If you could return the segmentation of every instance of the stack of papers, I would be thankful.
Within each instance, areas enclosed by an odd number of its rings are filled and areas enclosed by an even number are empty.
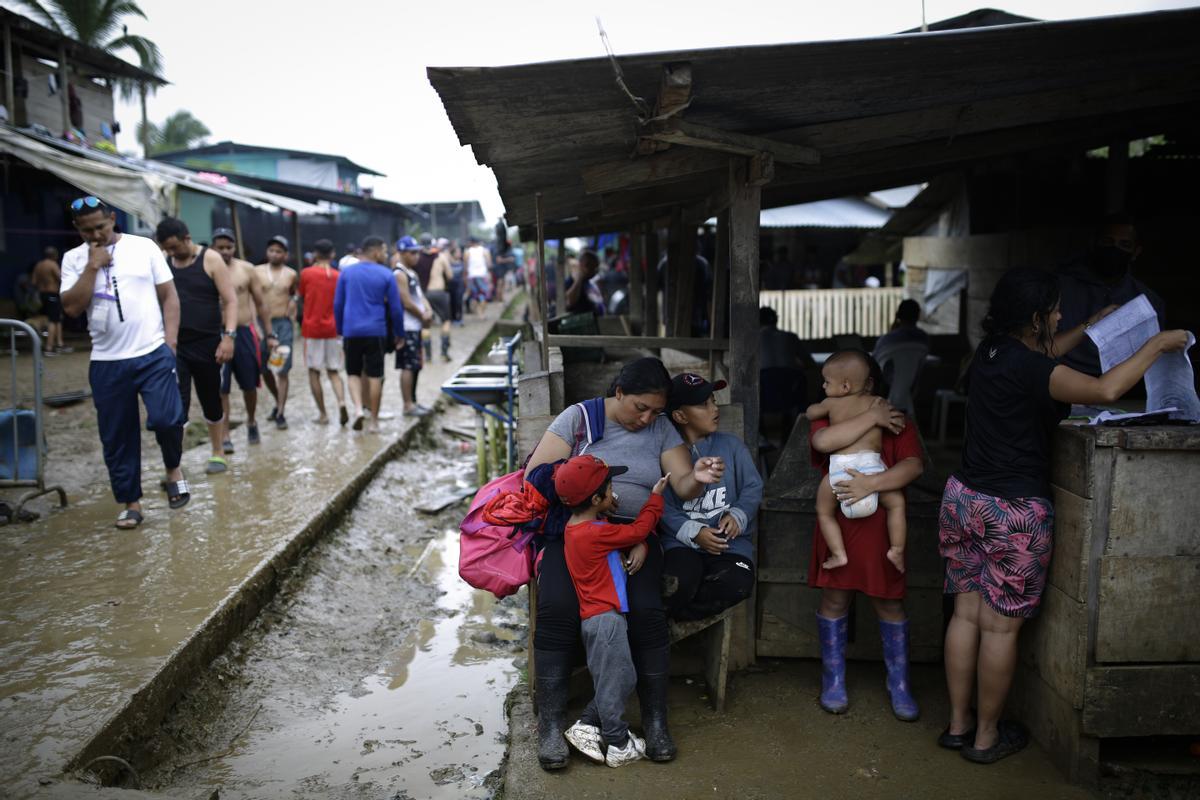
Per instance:
[[[1125,304],[1105,318],[1087,329],[1087,334],[1096,345],[1099,353],[1102,371],[1106,372],[1129,358],[1159,331],[1157,316],[1146,296],[1142,294]],[[1145,375],[1147,391],[1146,413],[1169,411],[1172,419],[1188,421],[1200,421],[1200,398],[1196,393],[1194,371],[1186,352],[1195,344],[1195,336],[1189,333],[1187,348],[1182,351],[1162,354]],[[1103,414],[1092,420],[1094,424]]]

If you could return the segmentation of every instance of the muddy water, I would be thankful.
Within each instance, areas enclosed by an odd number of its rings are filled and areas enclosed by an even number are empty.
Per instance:
[[[259,621],[190,689],[146,753],[158,765],[143,775],[148,784],[166,790],[220,788],[222,798],[320,797],[487,798],[493,793],[505,747],[503,700],[524,665],[525,594],[498,603],[490,594],[473,591],[457,577],[457,527],[462,505],[429,517],[413,506],[468,484],[473,478],[473,457],[451,442],[414,451],[388,465],[374,481],[341,526],[312,551]]]

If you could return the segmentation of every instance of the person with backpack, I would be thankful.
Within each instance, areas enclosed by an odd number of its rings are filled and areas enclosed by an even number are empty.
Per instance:
[[[660,360],[647,356],[624,365],[606,396],[573,405],[557,416],[539,442],[525,468],[528,476],[541,466],[586,453],[629,468],[627,472],[612,477],[619,510],[609,518],[617,524],[633,521],[625,515],[645,505],[653,487],[664,474],[671,473],[670,486],[676,496],[686,501],[700,496],[706,486],[720,482],[726,466],[720,457],[702,457],[695,462],[671,422],[664,416],[671,387],[671,377]],[[569,751],[564,735],[570,678],[580,638],[580,604],[564,557],[563,514],[551,525],[551,514],[540,537],[541,555],[536,577],[538,589],[534,650],[538,710],[539,762],[545,770],[561,769],[568,763]],[[661,591],[663,552],[656,533],[648,536],[645,562],[630,569],[627,584],[629,646],[635,668],[647,757],[658,762],[674,759],[677,750],[668,730],[666,709],[669,672],[669,633]]]

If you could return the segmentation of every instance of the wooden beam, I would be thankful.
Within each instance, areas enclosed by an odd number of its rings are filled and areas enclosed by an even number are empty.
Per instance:
[[[58,72],[59,92],[62,122],[62,130],[60,135],[64,135],[71,129],[69,104],[68,73],[65,43],[60,42],[58,50]]]
[[[663,336],[620,336],[551,334],[548,338],[549,347],[594,347],[633,348],[692,350],[706,351],[711,350],[723,351],[730,349],[730,340],[723,338],[710,338]],[[757,344],[757,320],[754,331],[754,337]]]
[[[682,148],[652,155],[593,165],[582,170],[581,174],[586,194],[599,194],[628,189],[639,188],[686,179],[701,173],[721,171],[723,176],[727,168],[728,155],[713,151],[690,148]]]
[[[728,211],[730,263],[729,365],[732,402],[741,403],[744,410],[744,442],[757,442],[759,419],[759,333],[758,316],[759,294],[759,217],[761,210],[761,188],[750,182],[750,167],[746,159],[736,159],[731,162],[729,176],[730,207]]]
[[[664,119],[680,114],[691,103],[692,76],[691,65],[687,62],[663,64],[661,81],[653,115],[655,119]],[[637,146],[637,152],[642,155],[649,155],[670,145],[648,139],[639,139]]]
[[[727,323],[730,305],[729,284],[729,213],[727,209],[718,214],[713,270],[712,301],[710,311],[710,337],[714,338],[727,336]],[[710,359],[710,380],[714,381],[718,379],[715,353]]]
[[[747,156],[769,153],[779,162],[804,165],[820,164],[820,154],[816,149],[802,145],[792,144],[758,136],[751,136],[717,129],[678,119],[671,119],[660,122],[652,122],[643,129],[641,137],[659,141]]]
[[[4,63],[5,76],[4,91],[5,105],[8,112],[9,125],[18,125],[16,114],[15,104],[14,77],[13,73],[14,67],[13,47],[10,24],[5,23],[3,27],[3,46],[5,54]]]

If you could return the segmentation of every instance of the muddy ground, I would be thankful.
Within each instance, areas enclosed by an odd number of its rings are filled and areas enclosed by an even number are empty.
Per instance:
[[[103,469],[103,459],[94,406],[90,397],[60,408],[43,407],[43,422],[47,443],[46,484],[62,486],[73,504],[83,497],[102,496],[110,490]],[[43,359],[43,396],[78,391],[89,391],[90,346],[86,340],[68,341],[74,352]],[[32,356],[27,351],[19,354],[17,361],[18,403],[27,408],[33,405]],[[202,424],[190,424],[184,448],[207,442],[207,433]],[[11,408],[13,391],[7,368],[0,386],[0,408]],[[142,430],[142,453],[156,459],[158,450],[153,433]],[[245,418],[240,392],[231,394],[233,406],[231,417],[239,421]],[[0,489],[0,498],[12,504],[30,489]],[[33,501],[30,509],[44,514],[49,506],[50,498]],[[193,396],[189,419],[199,421],[201,417],[197,399]],[[258,415],[261,423],[270,409],[270,400],[265,391],[259,400],[260,410],[265,401],[268,407]],[[308,394],[307,383],[293,380],[292,395],[299,391]],[[7,351],[1,358],[6,369],[11,362]],[[300,370],[295,375],[302,381],[307,381]]]
[[[213,788],[224,798],[488,798],[494,793],[507,740],[503,700],[524,667],[525,593],[500,602],[465,585],[457,576],[457,525],[465,509],[461,504],[434,515],[420,514],[413,505],[473,484],[474,454],[443,435],[391,462],[374,480],[342,523],[309,553],[259,620],[191,687],[144,753],[143,780],[147,787],[187,795]],[[473,417],[455,408],[437,421],[467,427]]]

